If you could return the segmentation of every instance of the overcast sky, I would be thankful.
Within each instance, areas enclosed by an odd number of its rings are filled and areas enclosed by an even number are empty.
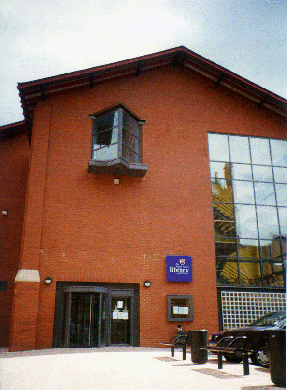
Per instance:
[[[189,49],[218,64],[287,99],[287,0],[120,0],[1,0],[0,6],[1,52],[0,93],[0,125],[13,123],[24,119],[17,88],[17,82],[24,82],[110,63],[160,51],[183,45]]]

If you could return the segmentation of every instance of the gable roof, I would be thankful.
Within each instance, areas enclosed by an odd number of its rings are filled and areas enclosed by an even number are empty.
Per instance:
[[[1,126],[0,129],[0,138],[13,136],[17,133],[25,132],[27,128],[26,121],[24,120],[18,122],[6,125]]]
[[[286,116],[287,110],[287,100],[269,91],[199,55],[184,47],[183,46],[156,53],[114,63],[78,71],[18,84],[19,93],[25,119],[28,126],[32,126],[34,109],[38,101],[45,100],[49,98],[52,94],[69,89],[85,86],[92,89],[99,82],[128,75],[133,75],[137,77],[142,73],[158,67],[170,64],[172,66],[186,67],[200,73],[214,81],[215,87],[222,85],[244,95],[250,99],[256,104],[258,108],[264,106],[282,115]]]

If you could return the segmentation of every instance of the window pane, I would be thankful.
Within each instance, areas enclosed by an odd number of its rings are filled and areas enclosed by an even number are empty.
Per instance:
[[[257,240],[241,239],[239,241],[238,249],[239,253],[239,257],[244,258],[259,258],[259,247],[258,242]]]
[[[275,260],[282,257],[281,246],[281,240],[277,238],[276,240],[276,238],[272,240],[260,240],[260,253],[262,258],[265,259],[271,259]]]
[[[229,259],[218,257],[216,260],[217,282],[217,284],[222,285],[238,285],[239,283],[238,270],[238,266],[237,261],[227,260]]]
[[[257,238],[258,233],[257,232],[257,224],[256,219],[255,206],[251,205],[237,205],[235,206],[236,214],[236,223],[237,235],[240,237],[253,238]]]
[[[263,281],[264,285],[272,287],[284,287],[283,266],[283,264],[278,262],[277,263],[269,262],[264,262],[262,266],[263,270]]]
[[[287,185],[283,184],[275,184],[276,191],[277,203],[278,206],[287,206]]]
[[[93,154],[92,158],[96,160],[101,161],[112,160],[117,158],[117,154],[118,146],[117,144],[118,140],[118,111],[101,116],[94,121],[93,149]]]
[[[232,136],[231,135],[229,139],[230,145],[231,162],[237,162],[250,164],[250,156],[248,138],[249,137]]]
[[[208,137],[209,150],[210,160],[221,161],[229,161],[228,139],[228,135],[214,134],[209,134]]]
[[[250,138],[251,156],[252,160],[252,164],[271,165],[270,150],[269,145],[269,141],[268,139],[256,138]]]
[[[221,256],[236,257],[237,255],[237,250],[236,239],[226,239],[223,241],[224,240],[217,241],[215,244],[215,250],[216,256]]]
[[[233,179],[248,180],[252,180],[251,165],[241,164],[232,164],[232,177]]]
[[[129,115],[123,110],[123,118],[122,141],[123,142],[122,149],[122,156],[127,162],[132,163],[140,163],[141,159],[140,154],[141,154],[140,145],[140,127],[138,123]]]
[[[271,140],[272,161],[273,165],[282,166],[283,166],[287,167],[287,141],[283,140]]]
[[[187,298],[171,298],[170,302],[171,308],[171,318],[189,318],[190,316],[190,300]]]
[[[262,285],[261,284],[261,277],[260,266],[259,262],[240,262],[240,279],[241,285],[256,286]]]
[[[269,182],[273,182],[272,168],[267,166],[258,166],[254,165],[253,168],[254,181]]]
[[[279,217],[280,225],[281,235],[286,236],[287,234],[287,208],[283,207],[279,207],[281,208],[278,208]]]
[[[270,183],[254,183],[255,185],[256,202],[257,204],[266,205],[275,205],[275,196],[274,185]]]
[[[233,205],[231,204],[222,204],[214,203],[213,207],[214,213],[214,226],[215,234],[216,236],[229,237],[235,237],[236,235],[235,231],[234,214]]]
[[[213,201],[216,202],[226,202],[231,203],[232,201],[232,193],[231,182],[228,180],[222,179],[216,180],[218,179],[213,179],[212,182],[212,193]]]
[[[124,111],[123,112],[123,127],[139,139],[140,139],[140,127],[137,121],[136,121],[129,115]]]
[[[274,172],[274,178],[275,182],[280,183],[287,183],[287,168],[283,168],[275,167],[273,168]]]
[[[252,182],[242,181],[237,181],[235,180],[231,183],[233,183],[234,199],[235,203],[242,203],[253,204],[255,203],[254,198],[254,193],[253,184]]]
[[[275,207],[261,206],[257,206],[258,219],[259,237],[262,238],[272,238],[279,235],[277,212]]]
[[[212,162],[210,163],[211,177],[214,178],[221,178],[230,179],[230,163]]]

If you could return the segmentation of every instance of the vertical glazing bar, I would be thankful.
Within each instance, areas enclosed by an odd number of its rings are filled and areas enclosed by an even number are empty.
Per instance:
[[[71,292],[69,292],[65,294],[66,301],[65,320],[65,346],[68,347],[69,347],[70,341],[70,332],[71,314]]]
[[[122,156],[122,143],[123,135],[122,137],[123,125],[123,110],[124,109],[120,108],[115,112],[115,115],[118,115],[118,153],[117,158],[121,158]]]
[[[102,306],[103,294],[101,293],[99,293],[98,310],[98,325],[97,323],[98,329],[98,334],[97,347],[100,347],[101,345],[101,335],[102,329],[101,325],[102,321]]]
[[[91,345],[91,335],[92,319],[92,298],[93,294],[90,294],[89,311],[89,328],[88,343],[89,348]]]

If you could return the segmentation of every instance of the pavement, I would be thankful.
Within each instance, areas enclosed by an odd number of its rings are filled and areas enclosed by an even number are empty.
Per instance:
[[[272,384],[270,370],[250,364],[250,375],[243,376],[243,364],[231,364],[223,360],[223,369],[218,370],[216,355],[209,355],[207,364],[192,364],[190,353],[187,353],[187,359],[183,362],[181,350],[176,350],[173,359],[169,348],[109,347],[105,348],[50,349],[21,352],[12,352],[0,351],[0,390],[60,390],[64,389],[77,390],[183,390],[191,389],[196,390],[276,390],[283,389]]]

